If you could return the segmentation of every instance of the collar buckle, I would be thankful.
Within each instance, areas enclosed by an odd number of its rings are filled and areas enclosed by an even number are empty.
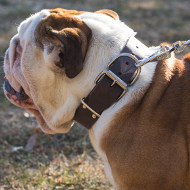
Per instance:
[[[95,80],[96,85],[99,81],[100,81],[102,77],[106,75],[107,76],[114,81],[113,82],[111,85],[111,87],[116,84],[122,88],[123,90],[123,91],[120,96],[119,96],[117,100],[118,100],[124,96],[124,95],[127,91],[127,84],[123,81],[116,75],[111,71],[109,70],[103,70],[105,71],[101,72]]]
[[[136,56],[134,56],[129,50],[129,53],[122,53],[117,56],[110,61],[107,68],[100,73],[95,80],[95,86],[92,90],[87,97],[83,98],[80,105],[77,109],[74,118],[74,120],[82,124],[88,129],[90,129],[94,123],[98,120],[104,110],[110,107],[114,103],[120,99],[126,94],[128,86],[130,86],[136,82],[141,71],[141,67],[137,67],[138,60]]]

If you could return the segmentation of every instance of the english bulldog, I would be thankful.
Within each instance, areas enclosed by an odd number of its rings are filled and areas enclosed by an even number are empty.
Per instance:
[[[81,104],[81,100],[89,94],[96,85],[95,80],[100,73],[107,68],[109,62],[122,52],[125,46],[130,49],[135,57],[145,58],[157,51],[161,47],[148,47],[135,38],[135,32],[121,21],[116,12],[109,10],[100,10],[96,12],[88,12],[59,9],[43,10],[31,16],[22,22],[18,28],[18,33],[11,39],[9,47],[5,54],[4,67],[5,77],[4,92],[8,99],[14,104],[25,109],[34,114],[44,132],[51,134],[68,132],[72,125],[77,109]],[[180,61],[173,56],[163,61],[157,61],[151,62],[142,67],[138,80],[132,85],[127,87],[127,92],[97,117],[94,110],[83,104],[83,108],[92,112],[92,118],[96,120],[89,129],[90,138],[94,147],[104,162],[106,176],[116,189],[121,190],[190,190],[190,184],[190,111],[190,53]],[[117,86],[114,81],[113,87]]]

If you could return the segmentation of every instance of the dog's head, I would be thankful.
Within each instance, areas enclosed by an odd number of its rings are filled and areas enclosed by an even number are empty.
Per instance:
[[[4,87],[4,91],[9,100],[16,105],[26,109],[35,115],[43,131],[47,133],[67,132],[72,123],[74,114],[80,102],[80,99],[87,95],[94,84],[92,79],[89,80],[89,76],[94,79],[103,67],[95,68],[88,57],[93,57],[93,61],[98,60],[100,55],[105,54],[100,49],[99,44],[97,45],[98,34],[102,32],[101,40],[105,35],[109,35],[109,31],[113,24],[109,22],[118,22],[118,17],[116,13],[110,10],[102,10],[88,15],[87,13],[71,10],[59,9],[45,10],[33,15],[21,23],[18,28],[18,32],[12,39],[9,47],[5,55],[4,68],[6,79]],[[113,40],[107,39],[110,49],[113,44]],[[108,52],[107,59],[100,61],[106,61],[111,58],[112,53]],[[86,23],[79,17],[86,14]],[[109,28],[105,31],[101,27],[105,27],[109,24]],[[90,18],[94,21],[86,24]],[[92,14],[101,15],[96,18]],[[96,22],[101,22],[101,25],[96,24]],[[99,39],[100,47],[102,42]],[[120,47],[116,47],[119,52]],[[103,16],[104,21],[100,20]],[[97,47],[96,50],[92,48]]]

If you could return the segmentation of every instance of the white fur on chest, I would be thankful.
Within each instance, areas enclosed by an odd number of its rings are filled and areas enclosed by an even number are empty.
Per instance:
[[[86,61],[89,63],[97,63],[94,65],[87,65],[86,72],[92,71],[89,67],[93,67],[93,72],[90,78],[92,83],[96,77],[101,71],[107,67],[108,62],[114,57],[119,54],[122,49],[126,44],[132,51],[134,53],[140,57],[144,58],[147,57],[156,51],[157,48],[149,48],[143,44],[138,40],[134,36],[135,32],[128,27],[123,23],[119,21],[115,21],[107,16],[100,14],[98,18],[91,13],[84,13],[78,17],[83,20],[91,29],[93,34],[93,40],[92,38],[91,48],[94,52],[88,52],[88,57]],[[137,82],[133,86],[129,87],[127,93],[119,101],[103,112],[101,116],[89,132],[91,141],[93,145],[97,152],[103,160],[105,167],[105,172],[108,179],[116,188],[118,184],[115,184],[110,166],[106,155],[103,151],[100,146],[100,141],[102,137],[108,128],[112,119],[117,112],[124,106],[125,106],[135,99],[138,99],[139,95],[145,92],[152,80],[157,63],[156,62],[152,62],[142,67],[140,76]],[[103,52],[100,54],[99,52]]]

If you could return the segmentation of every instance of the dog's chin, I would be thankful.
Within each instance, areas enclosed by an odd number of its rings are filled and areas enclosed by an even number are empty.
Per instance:
[[[48,125],[39,111],[35,109],[26,109],[30,112],[35,116],[37,120],[40,125],[41,128],[44,133],[50,134],[63,133],[67,133],[69,131],[73,124],[73,121],[69,121],[59,126],[55,126],[51,127]]]
[[[15,105],[17,106],[25,109],[31,113],[35,116],[40,126],[40,127],[44,133],[49,134],[63,133],[67,133],[69,131],[73,124],[73,122],[72,120],[58,126],[49,126],[38,109],[37,110],[37,106],[36,106],[31,98],[27,98],[29,99],[23,101],[19,101],[15,95],[11,95],[5,90],[4,89],[4,93],[9,101]]]

